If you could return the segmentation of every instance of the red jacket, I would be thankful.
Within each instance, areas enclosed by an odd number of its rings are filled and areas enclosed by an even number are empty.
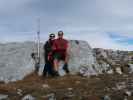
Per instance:
[[[57,40],[56,38],[53,44],[53,52],[63,53],[67,54],[66,53],[68,46],[68,41],[67,40],[58,38]]]

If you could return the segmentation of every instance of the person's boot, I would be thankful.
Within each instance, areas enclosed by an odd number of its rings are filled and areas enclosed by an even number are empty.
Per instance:
[[[44,70],[42,76],[45,77],[47,76],[47,72],[45,71]]]
[[[63,67],[63,69],[68,75],[69,73],[68,64],[66,62]]]
[[[54,76],[60,76],[58,72],[59,71],[54,71]]]

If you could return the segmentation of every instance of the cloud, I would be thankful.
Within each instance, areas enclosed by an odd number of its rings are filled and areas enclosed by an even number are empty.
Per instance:
[[[91,47],[96,48],[114,49],[115,50],[128,50],[132,51],[133,49],[132,40],[133,40],[131,37],[130,39],[125,37],[122,37],[118,35],[116,37],[116,33],[115,36],[111,36],[111,33],[106,32],[102,31],[98,31],[100,30],[96,31],[94,28],[94,30],[87,28],[89,29],[85,29],[83,28],[83,30],[79,30],[81,29],[82,29],[82,28],[78,29],[78,27],[76,32],[76,29],[71,32],[72,31],[66,30],[65,29],[66,35],[65,33],[66,37],[66,38],[70,39],[74,39],[81,40],[83,39],[87,41],[91,46]]]
[[[41,26],[41,40],[44,41],[48,38],[48,34],[51,32],[56,32],[56,34],[58,30],[62,30],[67,34],[65,34],[67,38],[72,39],[79,39],[88,41],[92,47],[110,48],[115,49],[129,50],[133,50],[133,46],[132,40],[133,42],[133,15],[132,10],[133,12],[132,0],[10,0],[12,1],[6,0],[0,0],[0,35],[4,36],[0,39],[2,41],[15,41],[34,40],[36,36],[37,24],[37,18],[39,17],[41,20],[40,24]],[[116,35],[113,37],[109,36],[112,34]]]

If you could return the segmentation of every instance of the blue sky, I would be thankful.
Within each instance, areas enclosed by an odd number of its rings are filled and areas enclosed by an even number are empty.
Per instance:
[[[116,42],[120,43],[124,45],[124,44],[127,45],[133,45],[133,38],[131,37],[129,37],[117,35],[117,33],[107,33],[111,36],[109,37]]]
[[[133,12],[133,5],[132,7],[133,1],[131,0],[9,0],[0,0],[0,33],[1,37],[0,38],[1,42],[12,41],[17,41],[36,40],[37,23],[37,19],[40,18],[41,22],[40,21],[41,29],[40,27],[41,33],[41,41],[46,41],[50,32],[57,33],[58,30],[63,30],[67,39],[73,39],[86,40],[93,47],[112,49],[128,50],[132,50],[133,52],[133,15],[132,10]]]

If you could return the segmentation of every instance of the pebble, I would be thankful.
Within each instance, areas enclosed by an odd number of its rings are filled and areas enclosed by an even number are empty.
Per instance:
[[[47,95],[48,100],[56,100],[55,93],[52,93],[50,94]]]
[[[24,100],[36,100],[34,97],[29,94],[25,96],[21,99]]]
[[[48,84],[43,84],[42,87],[45,88],[50,88]]]
[[[107,95],[105,95],[103,99],[104,100],[111,100],[111,98]]]
[[[24,92],[20,89],[17,89],[17,94],[21,96],[23,95],[22,92]]]

